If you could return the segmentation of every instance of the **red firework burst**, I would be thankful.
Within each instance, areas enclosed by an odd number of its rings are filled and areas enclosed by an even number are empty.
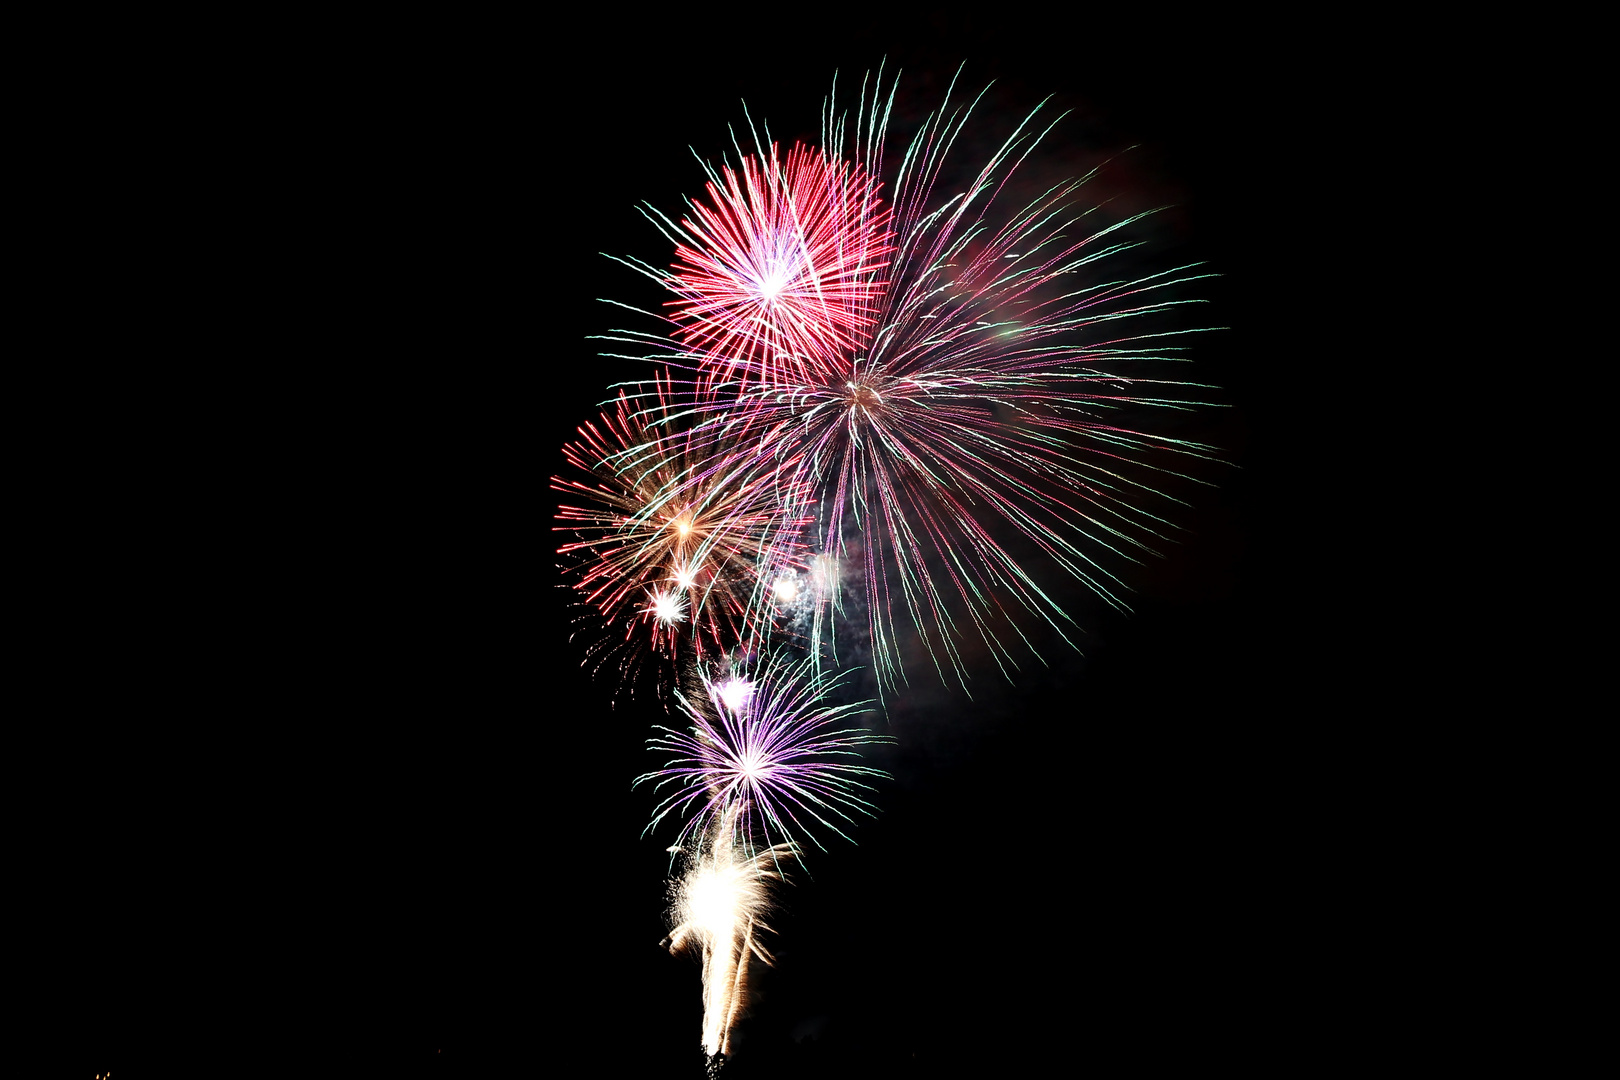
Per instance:
[[[884,274],[892,248],[889,211],[879,197],[879,185],[861,167],[796,144],[782,162],[773,143],[768,162],[746,155],[738,172],[728,167],[709,175],[709,204],[691,202],[692,215],[681,222],[691,242],[677,244],[677,260],[666,283],[679,299],[669,302],[682,344],[702,362],[705,382],[798,381],[818,355],[859,351],[867,344],[880,300],[888,284]]]
[[[590,476],[589,482],[554,477],[552,487],[586,504],[559,507],[560,527],[580,537],[560,547],[582,602],[602,615],[610,631],[601,646],[615,651],[629,643],[631,660],[641,639],[656,652],[671,653],[684,641],[699,651],[730,648],[746,635],[763,579],[793,564],[800,545],[797,532],[806,522],[793,488],[781,486],[775,473],[751,467],[745,476],[719,451],[717,431],[680,426],[673,421],[669,386],[661,380],[634,398],[623,393],[598,421],[580,428],[581,439],[563,447],[568,464]]]

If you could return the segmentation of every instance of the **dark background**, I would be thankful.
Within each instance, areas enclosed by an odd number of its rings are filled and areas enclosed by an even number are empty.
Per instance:
[[[656,305],[651,286],[601,253],[665,262],[668,246],[634,209],[645,201],[673,215],[702,182],[692,151],[715,160],[747,109],[781,140],[813,139],[835,69],[846,94],[886,56],[909,114],[935,107],[959,62],[966,89],[996,82],[984,115],[1001,122],[1048,96],[1069,115],[1046,144],[1056,168],[1132,150],[1109,175],[1121,196],[1175,204],[1156,226],[1165,257],[1212,267],[1196,377],[1222,388],[1185,434],[1221,447],[1163,559],[1134,571],[1131,616],[1082,605],[1083,656],[1057,649],[1014,688],[983,675],[970,698],[926,689],[896,706],[878,816],[785,891],[773,969],[739,1035],[736,1077],[1027,1075],[1052,1067],[1144,1072],[1202,1064],[1289,1069],[1333,1051],[1349,1015],[1381,1022],[1353,990],[1374,898],[1360,899],[1354,819],[1379,814],[1376,791],[1342,798],[1362,732],[1340,680],[1317,674],[1342,631],[1341,544],[1312,491],[1329,338],[1311,300],[1338,218],[1322,198],[1321,126],[1340,102],[1300,49],[1263,48],[1259,26],[1210,17],[1041,16],[984,8],[967,15],[747,18],[587,12],[578,24],[301,26],[285,50],[246,47],[138,73],[144,105],[108,106],[107,138],[131,138],[200,294],[185,363],[158,362],[97,404],[144,403],[125,450],[100,464],[96,492],[120,541],[96,568],[82,650],[98,660],[72,676],[61,819],[72,826],[52,908],[63,920],[57,995],[80,1070],[163,1076],[184,1060],[230,1075],[270,1061],[363,1074],[700,1075],[698,967],[660,952],[669,835],[641,836],[654,800],[629,782],[657,762],[643,746],[658,709],[585,675],[555,568],[551,477],[562,445],[635,365],[600,359],[589,337],[628,322],[598,297]]]

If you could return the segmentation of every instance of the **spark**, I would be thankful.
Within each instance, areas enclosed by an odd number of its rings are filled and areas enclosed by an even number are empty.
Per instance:
[[[690,590],[695,587],[701,567],[701,563],[696,564],[688,563],[675,566],[672,570],[671,578],[681,590]]]
[[[686,621],[687,615],[687,601],[679,592],[668,590],[654,590],[649,595],[649,603],[646,610],[662,625],[669,626]]]
[[[731,713],[740,715],[755,692],[756,687],[753,682],[739,676],[728,676],[712,686],[712,692],[716,700],[724,705]]]

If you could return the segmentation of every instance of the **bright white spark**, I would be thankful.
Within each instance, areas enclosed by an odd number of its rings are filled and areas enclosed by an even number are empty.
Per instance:
[[[649,604],[647,610],[662,624],[667,626],[684,622],[686,618],[686,599],[676,590],[654,590],[649,592]]]
[[[695,586],[697,572],[701,567],[696,564],[688,563],[674,566],[671,577],[678,587],[684,590],[690,590]]]
[[[744,776],[751,780],[762,779],[770,772],[772,761],[768,756],[755,749],[748,749],[739,760],[739,767]]]
[[[730,676],[713,687],[714,696],[734,714],[740,714],[754,693],[755,685],[749,680],[736,676]]]

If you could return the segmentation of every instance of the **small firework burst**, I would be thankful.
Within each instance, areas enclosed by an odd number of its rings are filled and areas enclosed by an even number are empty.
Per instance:
[[[690,353],[703,358],[702,375],[711,383],[733,378],[762,380],[768,387],[783,378],[793,378],[818,355],[860,349],[870,339],[874,316],[887,282],[883,275],[891,248],[890,214],[879,196],[879,185],[862,167],[797,144],[782,159],[776,144],[741,158],[738,168],[709,169],[708,202],[694,201],[678,229],[665,219],[658,219],[676,244],[676,263],[662,281],[678,297],[670,303],[676,336]]]
[[[825,828],[842,836],[856,813],[870,815],[870,781],[886,774],[860,763],[862,748],[888,739],[853,724],[855,719],[870,708],[871,702],[835,703],[842,679],[828,674],[811,658],[794,661],[778,656],[763,659],[750,670],[735,666],[721,674],[700,673],[700,692],[691,697],[676,691],[681,708],[692,725],[686,732],[663,728],[650,745],[673,756],[668,766],[637,779],[668,791],[649,828],[672,816],[684,822],[677,844],[723,820],[732,824],[735,842],[751,852],[802,838],[821,846],[815,832]]]
[[[660,381],[636,396],[623,392],[597,422],[581,427],[579,440],[564,447],[565,459],[590,480],[554,478],[553,487],[581,504],[559,507],[559,527],[580,537],[561,546],[558,553],[571,560],[572,584],[583,604],[599,613],[608,628],[602,637],[608,645],[644,645],[659,653],[672,654],[687,641],[697,653],[726,646],[742,634],[765,572],[793,559],[799,542],[795,532],[804,520],[792,492],[766,470],[740,476],[725,467],[715,444],[718,432],[685,426],[670,405],[668,384]]]

